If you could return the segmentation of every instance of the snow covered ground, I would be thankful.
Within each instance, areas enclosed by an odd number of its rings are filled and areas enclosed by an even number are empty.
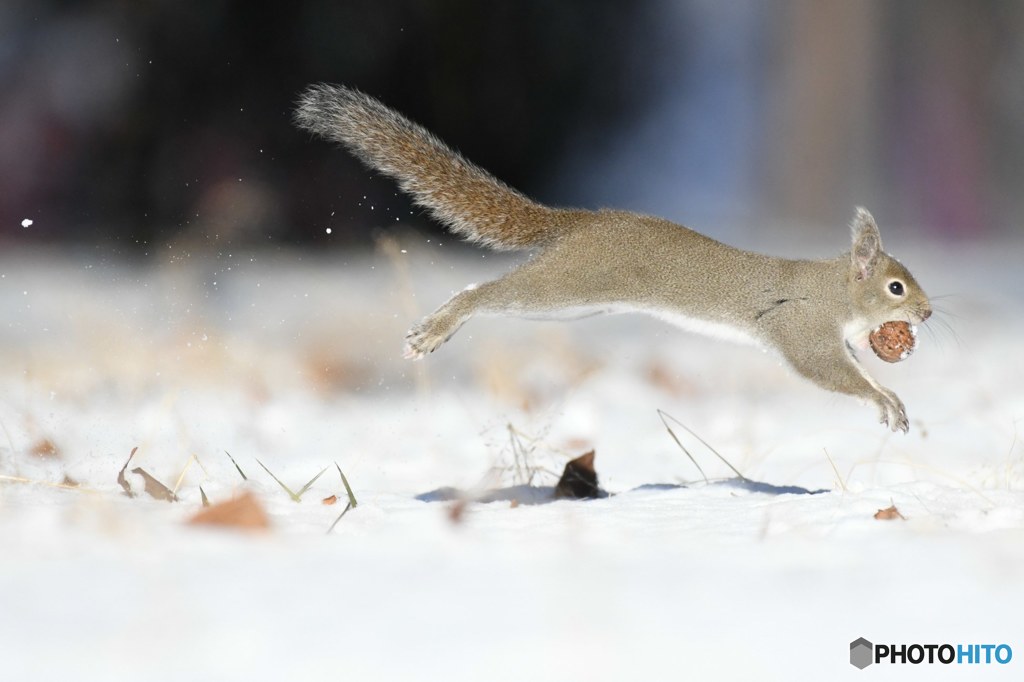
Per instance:
[[[1024,454],[1024,384],[1021,243],[984,247],[900,245],[899,253],[945,312],[922,333],[918,353],[895,367],[865,357],[872,373],[904,398],[911,418],[910,435],[891,434],[877,424],[873,408],[820,392],[757,350],[687,335],[655,321],[633,317],[597,318],[566,324],[494,319],[471,321],[449,344],[420,364],[400,360],[400,340],[409,324],[469,282],[491,278],[509,265],[502,257],[423,245],[419,239],[372,255],[227,254],[140,266],[84,255],[6,252],[0,261],[0,680],[563,679],[1021,679],[1024,662]],[[1015,658],[1007,665],[877,665],[862,671],[849,664],[849,644],[861,635],[874,643],[1010,644]],[[200,486],[214,504],[250,489],[269,513],[271,528],[262,534],[187,525],[201,506]],[[565,461],[593,448],[605,500],[547,500]],[[177,491],[178,502],[123,495],[116,476],[135,446],[126,481],[141,494],[139,467]],[[674,430],[711,480],[706,482],[659,421],[660,408],[694,430],[747,478],[742,480],[681,427]],[[295,490],[327,467],[298,504],[292,501],[256,460]],[[328,533],[346,498],[335,464],[343,470],[359,503]],[[497,500],[460,505],[447,488]],[[875,512],[894,505],[906,519],[876,520]]]

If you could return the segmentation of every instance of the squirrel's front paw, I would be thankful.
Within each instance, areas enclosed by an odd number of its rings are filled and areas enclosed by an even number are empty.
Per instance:
[[[909,428],[909,423],[906,414],[905,408],[901,400],[897,397],[895,393],[885,390],[876,401],[880,412],[880,423],[890,427],[894,431],[902,431],[907,434]]]

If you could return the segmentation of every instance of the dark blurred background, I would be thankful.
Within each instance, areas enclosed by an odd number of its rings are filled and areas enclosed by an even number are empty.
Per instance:
[[[476,0],[311,0],[283,3],[231,0],[129,0],[99,2],[4,0],[0,2],[0,243],[101,244],[130,255],[181,241],[217,247],[262,244],[349,245],[368,241],[373,230],[399,220],[436,231],[387,180],[369,174],[345,153],[292,127],[291,106],[305,84],[322,80],[357,86],[420,122],[505,181],[550,204],[629,208],[659,214],[721,237],[754,230],[764,221],[784,221],[803,231],[846,224],[856,203],[870,207],[886,227],[963,239],[1016,233],[1024,207],[1024,3],[977,0],[776,0],[634,0],[480,2]]]

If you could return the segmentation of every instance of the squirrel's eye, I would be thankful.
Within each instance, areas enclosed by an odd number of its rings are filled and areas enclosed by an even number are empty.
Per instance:
[[[889,282],[888,289],[893,295],[900,296],[904,295],[904,285],[899,281],[895,281]]]

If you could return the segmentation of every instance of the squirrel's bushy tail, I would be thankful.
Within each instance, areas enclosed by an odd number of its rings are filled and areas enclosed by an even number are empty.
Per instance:
[[[547,242],[558,230],[560,210],[537,204],[464,158],[426,130],[375,99],[356,90],[319,83],[310,87],[301,95],[294,118],[300,127],[327,138],[340,142],[369,166],[397,180],[401,188],[459,236],[499,249],[527,248]]]

